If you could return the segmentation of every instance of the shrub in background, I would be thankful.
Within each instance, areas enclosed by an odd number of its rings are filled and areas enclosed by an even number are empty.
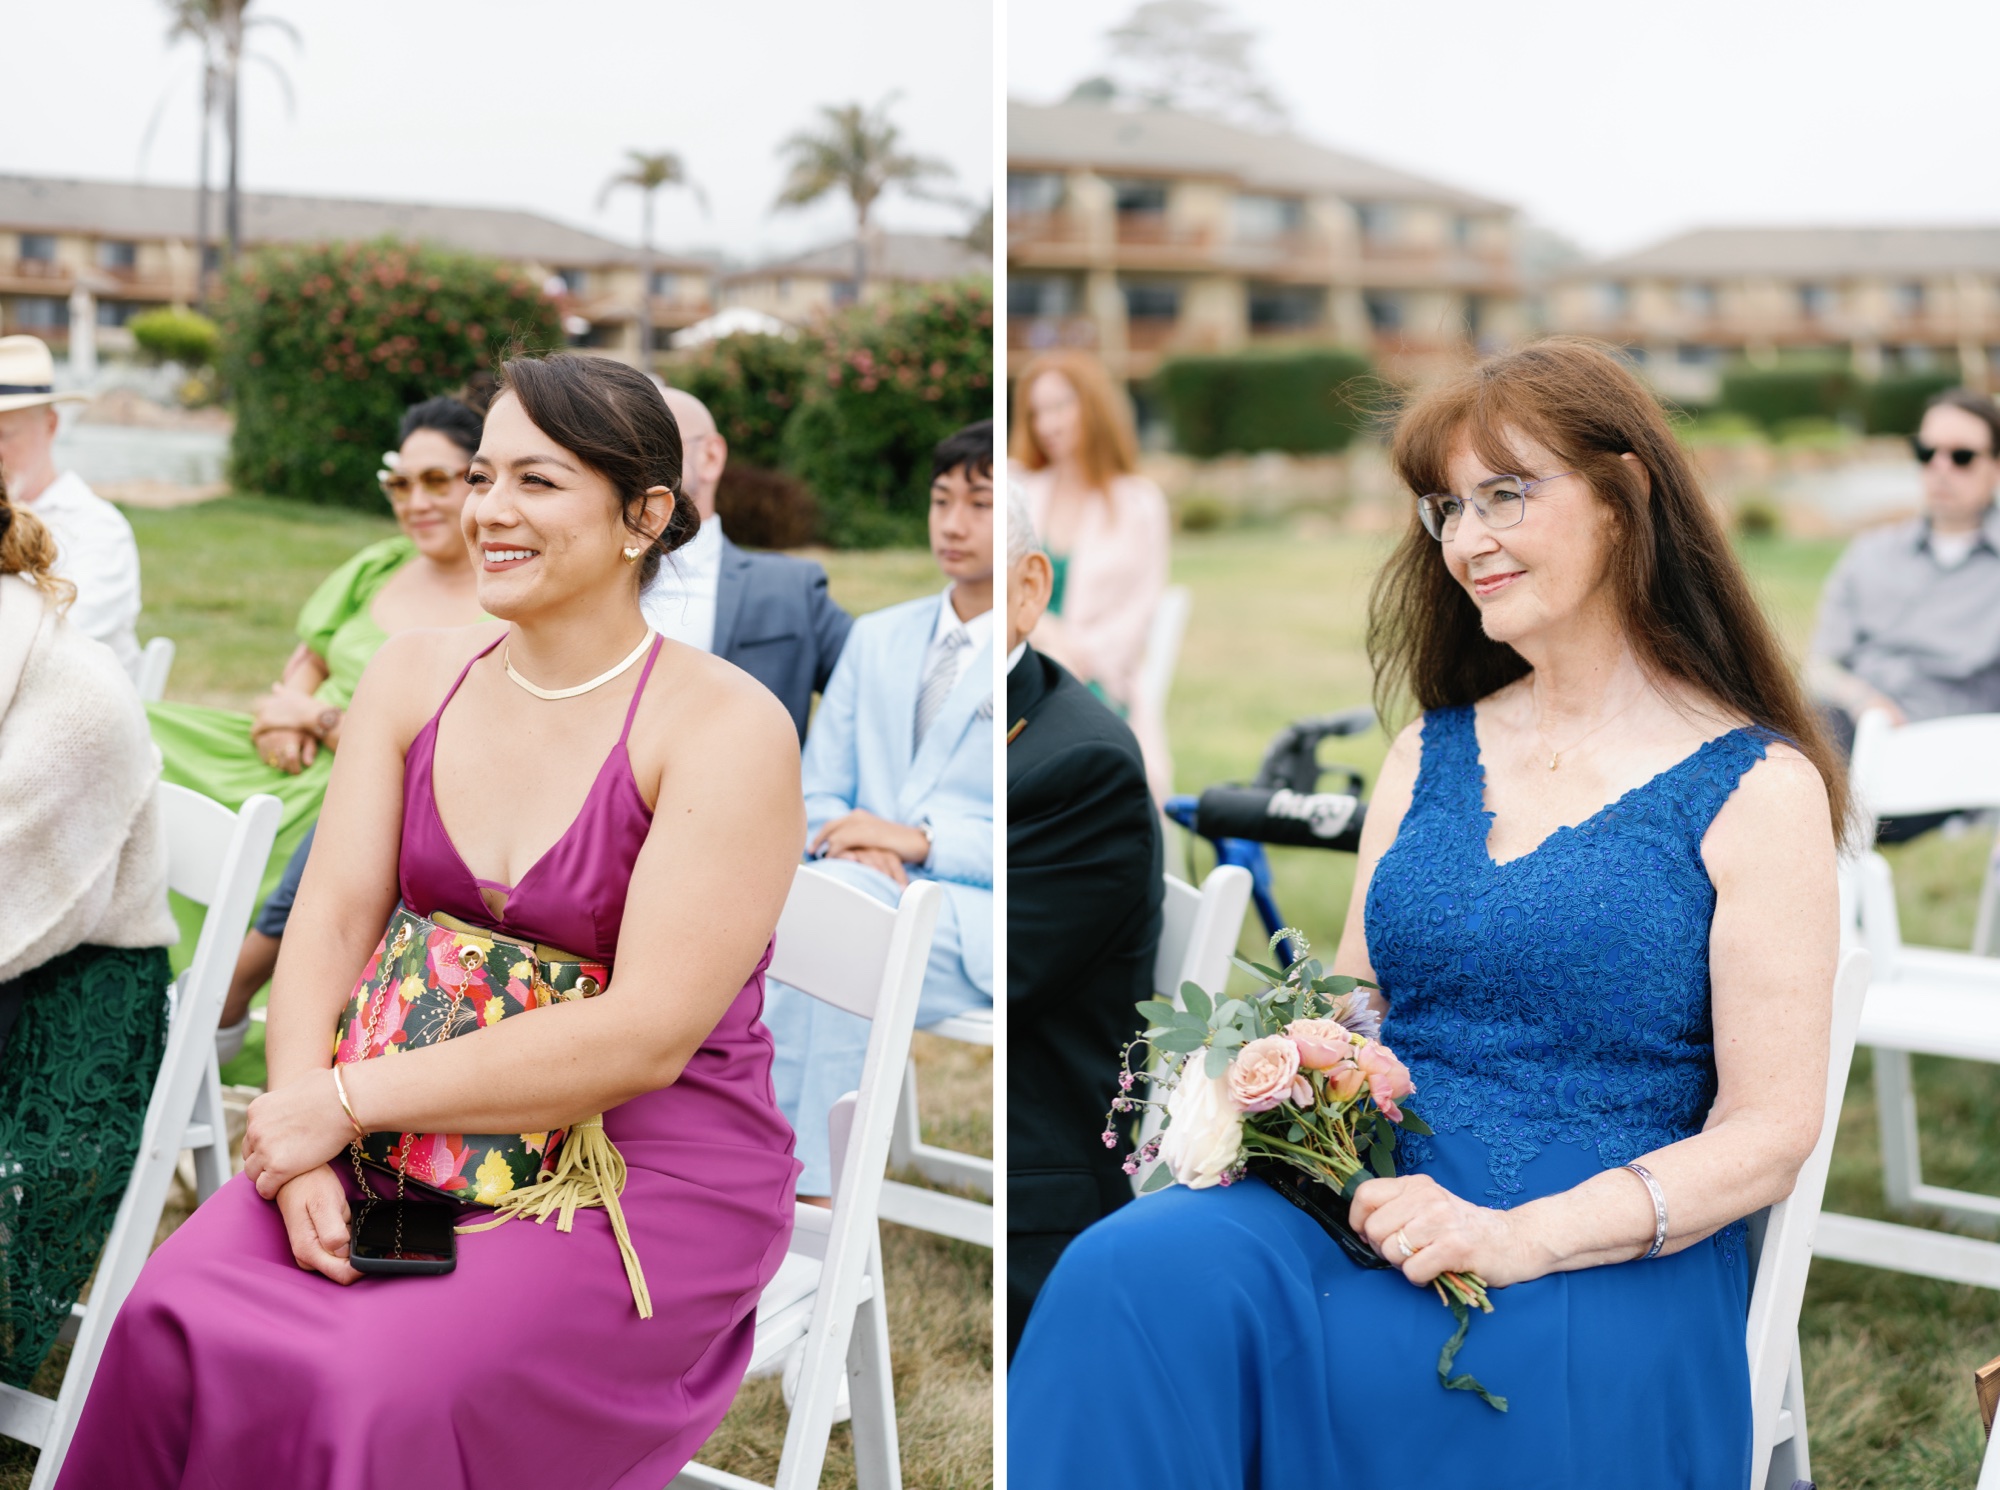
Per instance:
[[[237,411],[230,461],[231,481],[242,488],[319,503],[373,509],[384,505],[374,474],[407,405],[458,387],[514,349],[543,350],[563,344],[557,309],[521,269],[456,251],[388,240],[265,248],[241,262],[227,289],[222,318],[221,370]]]
[[[991,283],[971,280],[908,291],[842,313],[824,327],[800,406],[789,418],[782,437],[782,464],[811,488],[819,503],[822,538],[837,546],[867,547],[925,542],[930,453],[937,442],[959,427],[992,415],[993,307]]]
[[[738,334],[711,343],[668,368],[669,381],[700,399],[710,409],[735,461],[769,469],[780,464],[783,427],[799,404],[818,349],[812,342],[779,336]]]
[[[1869,434],[1913,435],[1920,425],[1925,404],[1937,394],[1960,383],[1959,375],[1952,372],[1913,372],[1882,377],[1862,389],[1861,410],[1864,430]]]
[[[1164,364],[1153,380],[1180,451],[1200,459],[1235,452],[1335,453],[1346,448],[1366,424],[1378,389],[1365,354],[1340,348],[1292,348],[1235,354],[1174,357]]]
[[[746,547],[765,549],[789,549],[812,543],[818,535],[819,515],[812,493],[795,477],[783,471],[737,462],[732,456],[716,492],[716,510],[731,541]]]
[[[1845,365],[1828,363],[1761,368],[1736,366],[1724,373],[1718,407],[1749,417],[1767,431],[1774,431],[1781,425],[1801,419],[1836,420],[1853,416],[1856,404],[1856,381]]]
[[[132,317],[127,325],[141,351],[154,360],[177,362],[191,371],[212,365],[218,352],[220,333],[216,323],[198,312],[182,307],[160,307]]]

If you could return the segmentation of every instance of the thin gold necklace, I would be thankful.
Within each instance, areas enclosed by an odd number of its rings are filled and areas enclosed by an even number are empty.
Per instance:
[[[515,669],[511,663],[510,648],[503,648],[503,667],[506,674],[516,685],[536,697],[547,701],[557,701],[575,697],[589,692],[611,681],[632,667],[645,652],[654,638],[650,629],[632,652],[609,670],[582,684],[562,689],[545,689],[531,682]]]
[[[1645,690],[1635,696],[1619,709],[1592,727],[1570,745],[1559,750],[1551,746],[1540,721],[1538,681],[1531,674],[1531,701],[1535,716],[1535,728],[1542,746],[1549,751],[1548,770],[1552,772],[1558,768],[1561,754],[1573,752],[1592,736],[1628,711],[1645,694]]]

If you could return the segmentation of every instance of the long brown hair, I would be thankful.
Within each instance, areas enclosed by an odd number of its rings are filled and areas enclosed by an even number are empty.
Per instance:
[[[1482,363],[1427,389],[1404,410],[1396,426],[1391,463],[1414,494],[1449,490],[1448,462],[1465,441],[1491,470],[1530,474],[1509,439],[1531,439],[1552,453],[1610,509],[1616,528],[1609,573],[1624,632],[1647,671],[1677,681],[1792,743],[1817,769],[1825,784],[1837,837],[1845,837],[1851,820],[1847,773],[1753,592],[1711,504],[1656,398],[1608,348],[1587,339],[1558,336]],[[1514,648],[1486,637],[1477,607],[1447,569],[1438,543],[1423,529],[1412,502],[1408,528],[1372,586],[1368,638],[1378,710],[1387,719],[1406,698],[1426,710],[1473,703],[1529,672],[1528,664]]]
[[[1010,455],[1028,470],[1042,470],[1052,462],[1035,436],[1027,397],[1037,378],[1053,371],[1072,387],[1079,403],[1081,433],[1079,459],[1086,481],[1094,488],[1105,491],[1114,477],[1138,470],[1137,441],[1129,406],[1096,356],[1079,350],[1065,349],[1042,353],[1029,360],[1016,376]]]
[[[4,480],[0,480],[0,574],[19,574],[41,591],[59,612],[67,608],[75,598],[75,587],[71,582],[54,574],[53,568],[57,560],[57,549],[49,529],[32,513],[15,508],[7,497]]]

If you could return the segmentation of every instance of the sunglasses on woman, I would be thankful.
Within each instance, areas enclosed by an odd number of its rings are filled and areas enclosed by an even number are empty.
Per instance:
[[[469,467],[453,471],[433,466],[415,474],[400,472],[381,471],[377,474],[381,485],[392,501],[407,500],[419,484],[432,496],[441,497],[450,493],[456,484],[464,481],[469,472]]]
[[[1492,531],[1517,526],[1524,519],[1526,499],[1540,486],[1574,473],[1564,472],[1545,478],[1529,479],[1511,475],[1497,476],[1479,484],[1470,499],[1447,493],[1426,494],[1418,497],[1418,512],[1425,529],[1435,539],[1443,543],[1454,536],[1468,501],[1486,527]]]
[[[1912,449],[1920,466],[1928,466],[1936,455],[1943,454],[1948,457],[1953,466],[1962,469],[1968,468],[1974,460],[1990,453],[1966,448],[1933,447],[1924,443],[1919,439],[1912,438]]]

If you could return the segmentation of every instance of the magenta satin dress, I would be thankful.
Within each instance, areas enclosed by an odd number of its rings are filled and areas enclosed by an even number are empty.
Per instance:
[[[639,1319],[604,1211],[578,1211],[573,1234],[519,1220],[459,1240],[454,1274],[366,1279],[344,1288],[295,1265],[278,1210],[238,1175],[154,1253],[115,1324],[60,1479],[61,1490],[531,1490],[659,1490],[692,1458],[728,1410],[751,1355],[757,1298],[783,1258],[793,1223],[792,1135],[772,1096],[770,1038],[760,1021],[765,966],[761,963],[676,1083],[605,1112],[606,1129],[630,1167],[622,1206],[653,1297],[655,1318]],[[438,712],[412,743],[406,765],[399,888],[407,904],[610,961],[624,914],[627,882],[651,818],[633,780],[624,738],[660,648],[654,643],[621,733],[574,824],[513,889],[497,926],[437,815],[431,777]]]

